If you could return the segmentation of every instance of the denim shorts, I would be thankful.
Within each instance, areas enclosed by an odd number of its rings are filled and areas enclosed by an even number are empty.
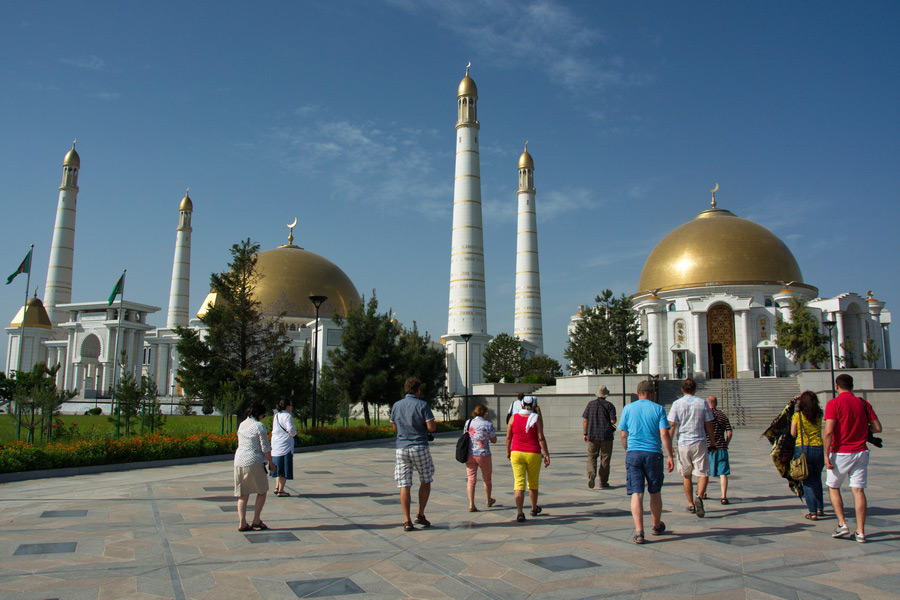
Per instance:
[[[655,452],[627,450],[625,459],[626,469],[626,486],[628,494],[641,493],[645,492],[645,480],[648,493],[655,494],[660,492],[664,480],[663,455]]]

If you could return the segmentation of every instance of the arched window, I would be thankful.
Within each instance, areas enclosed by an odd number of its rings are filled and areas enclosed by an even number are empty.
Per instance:
[[[767,307],[771,307],[773,306],[773,302],[772,298],[766,297],[764,301],[764,306]]]

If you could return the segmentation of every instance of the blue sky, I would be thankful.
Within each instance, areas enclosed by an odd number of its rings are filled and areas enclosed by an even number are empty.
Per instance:
[[[438,337],[446,332],[457,85],[469,60],[478,86],[489,332],[513,332],[517,162],[526,138],[535,163],[545,350],[561,361],[569,317],[604,288],[633,294],[647,254],[664,235],[708,206],[712,184],[720,183],[719,206],[767,226],[785,241],[799,261],[806,282],[818,286],[822,296],[871,290],[892,309],[900,303],[896,261],[898,254],[900,55],[900,3],[760,2],[753,3],[349,0],[340,2],[10,3],[0,24],[0,206],[4,214],[0,250],[6,274],[13,271],[32,243],[36,245],[32,284],[43,292],[63,157],[76,136],[81,160],[73,301],[104,300],[123,269],[128,269],[127,299],[161,307],[151,323],[164,325],[179,202],[189,185],[194,203],[191,306],[196,311],[208,288],[208,273],[224,268],[231,243],[250,236],[267,249],[286,242],[286,225],[297,215],[296,243],[337,263],[367,297],[375,289],[382,307]],[[21,302],[25,283],[21,277],[0,293],[0,313],[9,323]]]

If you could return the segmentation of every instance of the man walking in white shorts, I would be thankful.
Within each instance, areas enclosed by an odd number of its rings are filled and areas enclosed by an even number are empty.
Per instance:
[[[695,396],[696,384],[693,379],[689,378],[683,381],[681,388],[685,395],[673,403],[668,415],[668,420],[673,430],[677,430],[677,452],[680,471],[683,477],[683,486],[688,503],[687,510],[701,518],[706,516],[702,498],[705,494],[709,478],[709,466],[707,444],[707,437],[714,441],[714,417],[706,401]],[[697,497],[693,496],[692,475],[698,476]]]
[[[866,492],[869,455],[866,443],[870,432],[877,433],[882,432],[882,427],[870,404],[852,393],[854,380],[848,374],[842,374],[834,379],[839,395],[826,404],[825,419],[824,449],[826,473],[826,482],[834,512],[838,520],[838,525],[832,536],[837,538],[849,535],[850,531],[845,519],[840,488],[847,477],[853,495],[857,526],[854,536],[857,542],[864,543],[866,539],[864,530],[867,508]]]

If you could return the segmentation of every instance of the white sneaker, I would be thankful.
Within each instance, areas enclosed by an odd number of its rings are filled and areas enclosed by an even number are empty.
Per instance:
[[[854,537],[856,541],[860,543],[864,543],[866,542],[866,538],[864,533],[856,532],[855,531]]]
[[[840,538],[849,535],[850,531],[846,523],[837,526],[833,532],[832,537],[835,538]]]

